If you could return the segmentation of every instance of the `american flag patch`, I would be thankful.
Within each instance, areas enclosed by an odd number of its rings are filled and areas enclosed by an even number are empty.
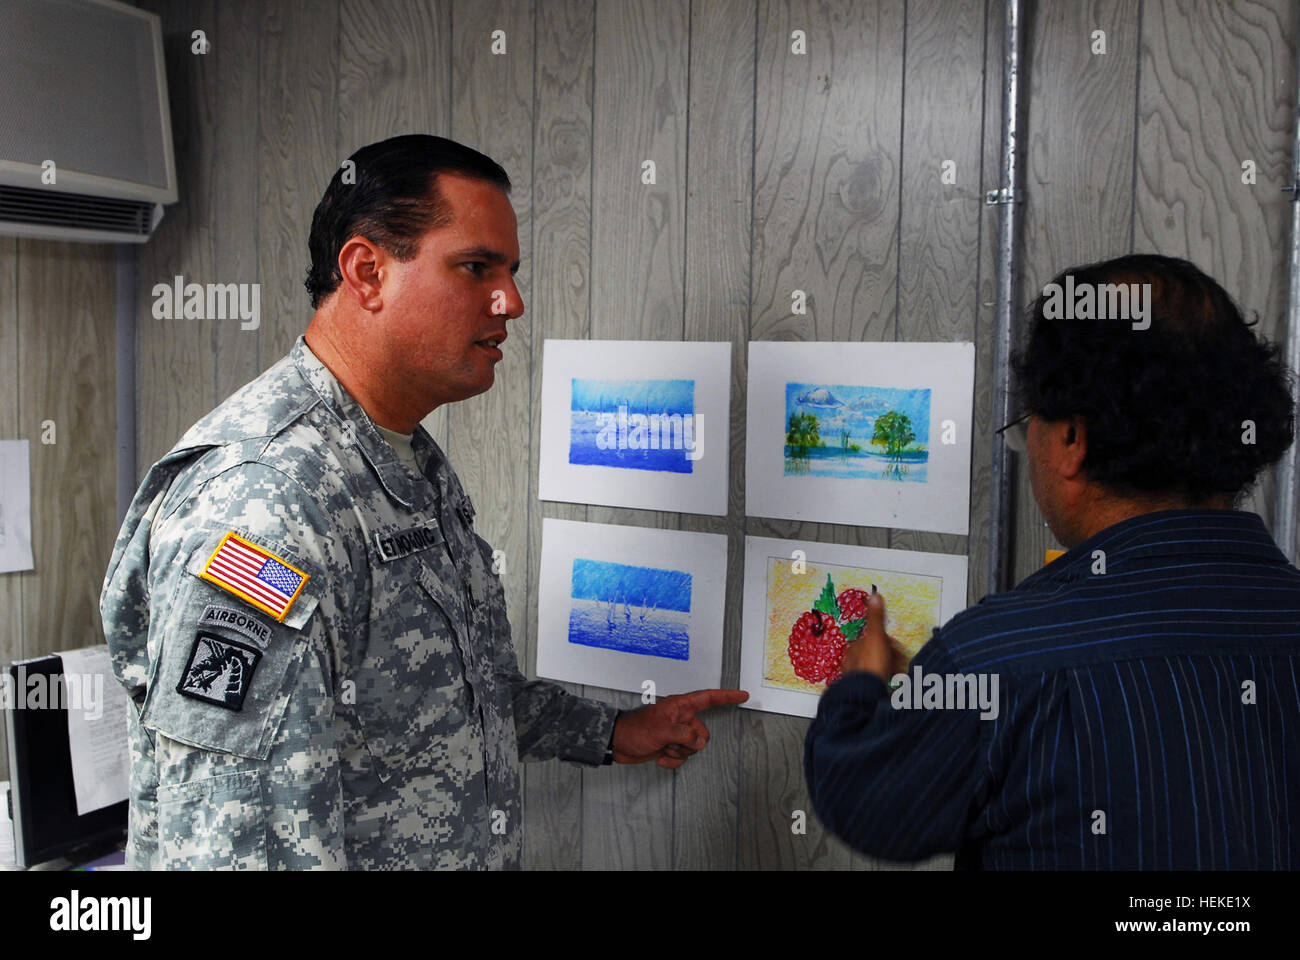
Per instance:
[[[199,576],[225,589],[282,621],[310,576],[280,558],[230,531],[226,533]]]

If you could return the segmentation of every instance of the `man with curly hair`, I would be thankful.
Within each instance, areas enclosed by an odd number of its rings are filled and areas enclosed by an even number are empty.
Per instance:
[[[1054,535],[1070,550],[1006,593],[987,597],[936,631],[891,692],[886,680],[901,667],[884,627],[884,599],[870,598],[867,629],[845,654],[842,677],[825,693],[806,741],[805,770],[816,811],[828,827],[858,851],[904,861],[955,851],[958,869],[1296,869],[1300,863],[1300,709],[1300,573],[1278,549],[1258,515],[1233,509],[1237,500],[1292,443],[1296,410],[1278,348],[1257,338],[1222,287],[1187,261],[1139,254],[1067,271],[1032,305],[1027,342],[1014,361],[1023,416],[1007,427],[1010,445],[1023,451],[1035,499]],[[1145,315],[1096,309],[1122,289]],[[1093,298],[1087,310],[1061,309],[1062,288]],[[992,708],[961,693],[996,690]]]

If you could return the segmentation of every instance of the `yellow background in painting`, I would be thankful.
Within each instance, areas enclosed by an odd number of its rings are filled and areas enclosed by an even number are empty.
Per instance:
[[[883,595],[886,603],[886,628],[910,659],[930,638],[934,627],[940,625],[940,604],[941,578],[829,564],[806,563],[806,572],[797,574],[792,571],[792,560],[788,558],[769,558],[768,563],[763,682],[765,686],[819,694],[825,690],[825,683],[811,684],[796,676],[788,656],[788,637],[799,616],[813,609],[830,574],[836,596],[846,589],[857,588],[869,593],[873,582]]]

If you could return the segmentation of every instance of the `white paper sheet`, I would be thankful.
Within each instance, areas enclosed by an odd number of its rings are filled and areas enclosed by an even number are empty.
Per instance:
[[[844,594],[858,590],[868,592],[875,583],[886,604],[886,630],[911,657],[929,640],[934,627],[941,626],[966,607],[967,558],[962,556],[752,537],[746,537],[746,545],[740,686],[751,694],[742,707],[813,718],[826,680],[812,682],[801,675],[790,653],[790,635],[803,613],[812,612],[828,584],[843,615],[836,623],[853,620],[853,606],[863,598]]]
[[[652,681],[656,697],[720,685],[727,543],[724,535],[596,524],[545,518],[543,523],[537,664],[538,676],[640,693],[647,690],[646,681]]]
[[[29,440],[0,440],[0,573],[33,570],[33,561],[31,535]]]
[[[128,799],[130,768],[127,725],[128,698],[113,674],[107,644],[59,653],[63,666],[66,711],[78,816]]]
[[[746,510],[750,515],[963,534],[968,533],[974,358],[972,343],[856,342],[819,343],[751,342],[749,346],[746,463]]]
[[[731,343],[702,342],[550,340],[544,344],[539,481],[539,499],[718,515],[727,513],[727,480],[730,455],[729,399]]]
[[[9,781],[0,781],[0,867],[14,864],[16,860],[16,854],[12,820],[9,814],[9,795],[10,785]]]

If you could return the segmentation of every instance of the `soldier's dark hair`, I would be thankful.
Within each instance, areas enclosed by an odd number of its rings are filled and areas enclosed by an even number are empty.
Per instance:
[[[315,309],[342,283],[337,263],[340,249],[352,237],[362,235],[404,263],[415,257],[424,233],[450,222],[450,212],[438,189],[437,174],[452,173],[495,184],[508,194],[512,185],[504,169],[486,155],[452,140],[432,135],[413,134],[397,136],[360,148],[336,171],[314,213],[308,244],[311,260],[305,284]]]
[[[1028,340],[1012,360],[1021,410],[1055,423],[1079,415],[1087,425],[1087,452],[1084,465],[1088,478],[1122,495],[1174,497],[1198,504],[1217,494],[1238,495],[1252,484],[1261,470],[1281,457],[1294,438],[1296,412],[1281,348],[1258,337],[1224,289],[1189,261],[1155,255],[1133,255],[1063,271],[1053,282],[1064,289],[1069,274],[1075,284],[1150,284],[1149,329],[1134,329],[1132,319],[1048,319],[1049,286],[1028,309]]]

